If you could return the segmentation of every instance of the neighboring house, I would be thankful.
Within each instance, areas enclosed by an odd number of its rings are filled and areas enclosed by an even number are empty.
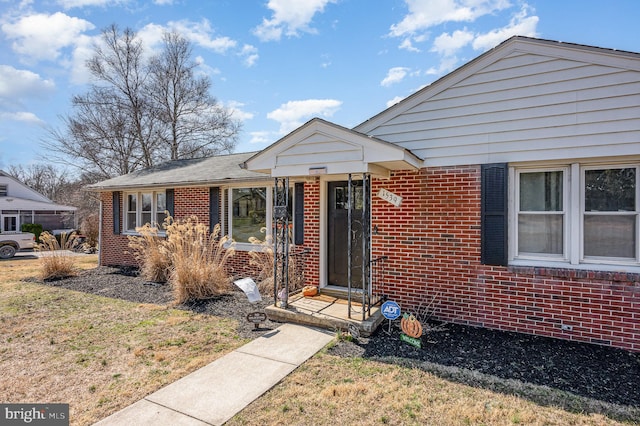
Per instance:
[[[0,232],[20,232],[22,224],[41,224],[44,230],[51,231],[76,228],[76,220],[75,215],[76,207],[57,204],[6,173],[0,170]]]
[[[385,258],[375,286],[365,283],[370,296],[394,299],[406,310],[430,307],[437,319],[477,326],[556,337],[640,351],[640,54],[515,36],[351,130],[320,119],[313,119],[261,152],[201,160],[210,163],[204,177],[198,173],[174,183],[170,178],[177,163],[169,163],[165,172],[148,171],[149,176],[167,176],[166,181],[137,181],[145,175],[129,175],[92,186],[102,192],[103,212],[101,257],[103,264],[134,263],[119,235],[153,216],[157,187],[178,216],[194,213],[207,221],[223,223],[224,233],[243,236],[241,249],[250,249],[243,237],[272,222],[272,178],[288,177],[292,190],[291,210],[296,245],[308,251],[304,261],[306,283],[339,291],[349,284],[358,288],[372,271],[367,266]],[[263,208],[266,212],[254,221],[246,217]],[[232,162],[242,163],[242,168],[228,170]],[[347,270],[351,256],[351,275]]]

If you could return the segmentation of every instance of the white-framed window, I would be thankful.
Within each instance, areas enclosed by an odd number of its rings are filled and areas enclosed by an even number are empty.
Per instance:
[[[226,191],[226,218],[223,232],[236,242],[236,249],[243,250],[255,249],[254,245],[250,243],[250,238],[254,237],[263,241],[271,235],[273,219],[273,186],[257,186],[229,187]],[[293,187],[290,188],[288,210],[290,218],[290,226],[293,239],[293,208],[294,202]]]
[[[227,234],[239,245],[250,244],[250,238],[253,237],[263,240],[270,234],[273,187],[259,186],[254,187],[241,187],[229,188],[228,195],[228,227]]]
[[[517,231],[515,235],[516,247],[516,258],[539,258],[561,260],[566,260],[567,214],[565,207],[567,203],[567,197],[566,168],[544,169],[521,170],[516,173],[516,227]]]
[[[166,216],[166,195],[165,191],[142,191],[138,192],[133,192],[125,193],[124,202],[124,216],[125,220],[124,229],[128,232],[135,232],[135,228],[150,223],[155,226],[161,225]]]
[[[627,165],[625,166],[608,167],[596,166],[582,168],[581,185],[582,189],[581,198],[582,228],[582,260],[590,262],[610,261],[619,262],[638,262],[638,219],[639,215],[638,206],[638,166]]]
[[[640,192],[640,164],[604,164],[574,163],[568,165],[549,167],[512,167],[511,179],[510,260],[515,262],[546,261],[563,262],[571,265],[590,264],[640,266],[640,210],[638,201]]]

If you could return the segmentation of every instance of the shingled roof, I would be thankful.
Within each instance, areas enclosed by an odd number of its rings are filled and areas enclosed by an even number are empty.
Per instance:
[[[217,185],[224,183],[250,181],[270,179],[268,175],[243,169],[240,165],[255,154],[255,152],[248,152],[202,158],[170,161],[147,169],[141,170],[86,186],[86,189],[94,191],[105,191],[157,187],[194,186]]]

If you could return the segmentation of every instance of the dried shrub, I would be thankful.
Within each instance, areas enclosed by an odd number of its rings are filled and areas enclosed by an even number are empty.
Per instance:
[[[68,251],[74,248],[76,241],[76,232],[69,234],[63,233],[59,236],[60,241],[52,234],[46,231],[41,234],[39,239],[40,243],[36,246],[36,250],[41,253],[40,259],[41,267],[40,275],[43,280],[55,280],[77,275],[77,270],[73,256],[70,255]]]
[[[80,227],[81,233],[86,237],[85,244],[89,247],[96,247],[98,243],[99,235],[99,214],[91,214],[84,217],[81,222]]]
[[[250,237],[249,242],[254,245],[260,246],[260,250],[253,250],[249,252],[250,258],[250,265],[255,266],[258,270],[257,283],[260,293],[265,296],[273,295],[274,289],[274,244],[271,236],[267,236],[264,241],[254,237]],[[294,291],[304,286],[304,278],[300,271],[297,259],[293,254],[295,245],[291,245],[288,265],[289,291]],[[282,270],[281,265],[278,265],[278,271]],[[266,229],[262,228],[261,232],[265,233]]]
[[[171,218],[167,218],[165,225],[167,237],[165,246],[171,257],[171,270],[169,279],[174,291],[174,298],[176,303],[182,303],[194,299],[204,299],[227,293],[231,290],[231,279],[226,270],[226,264],[229,258],[235,254],[235,249],[227,236],[220,236],[221,230],[219,225],[215,225],[213,233],[209,234],[207,225],[200,222],[195,216],[182,220],[175,221]]]
[[[132,254],[140,266],[140,275],[147,281],[162,283],[167,282],[170,274],[171,266],[171,254],[166,250],[164,237],[159,236],[158,228],[146,223],[144,226],[135,229],[139,236],[129,236],[129,246],[132,250]],[[163,226],[167,225],[166,219]]]

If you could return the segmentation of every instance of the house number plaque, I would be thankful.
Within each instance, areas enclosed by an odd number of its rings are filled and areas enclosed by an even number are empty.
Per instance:
[[[396,207],[399,207],[402,202],[402,197],[395,194],[383,188],[378,192],[377,196],[383,199],[392,204]]]

